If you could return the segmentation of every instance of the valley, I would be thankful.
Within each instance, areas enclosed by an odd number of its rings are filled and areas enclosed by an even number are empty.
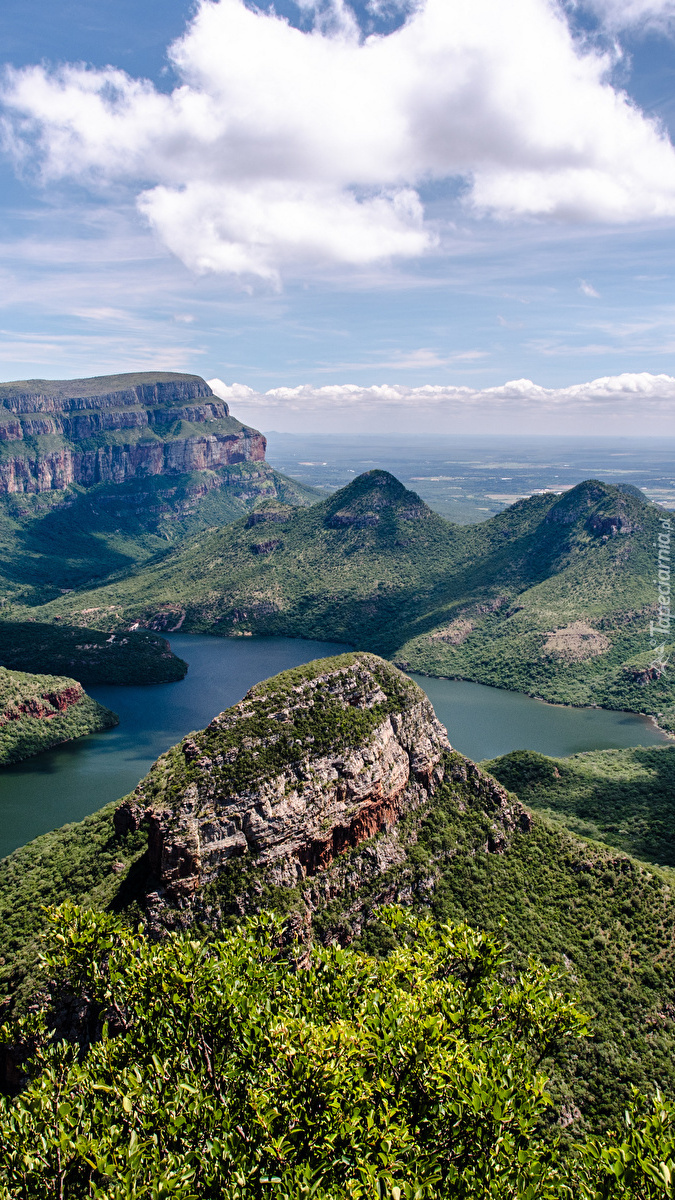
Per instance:
[[[388,473],[374,469],[320,502],[303,509],[264,500],[248,518],[186,540],[148,566],[99,588],[56,600],[38,610],[41,619],[86,625],[103,622],[111,630],[176,627],[223,636],[274,635],[340,640],[381,653],[408,670],[510,688],[560,704],[589,705],[653,714],[667,730],[675,721],[675,691],[667,670],[654,665],[648,625],[657,615],[654,549],[666,515],[631,486],[587,481],[562,494],[531,496],[478,525],[450,525]],[[666,639],[659,653],[667,661],[670,643]]]
[[[67,1151],[74,1198],[106,1185],[112,1166],[71,1133],[70,1099],[35,1121],[40,1102],[63,1077],[94,1142],[103,1116],[96,1089],[110,1088],[138,1139],[137,1112],[156,1127],[162,1108],[142,1071],[135,1092],[126,1066],[102,1083],[96,1063],[127,1050],[137,1065],[152,1042],[152,1070],[169,1080],[162,1013],[183,1002],[166,955],[191,955],[188,1028],[207,978],[226,947],[239,947],[234,987],[252,971],[261,945],[273,971],[326,980],[339,960],[332,988],[356,969],[384,979],[400,960],[404,1008],[424,943],[463,998],[440,1041],[446,1048],[472,1021],[528,1010],[547,1091],[518,1016],[515,1086],[537,1097],[527,1125],[520,1096],[519,1155],[493,1150],[515,1187],[546,1163],[550,1200],[568,1200],[616,1145],[627,1106],[643,1123],[655,1089],[675,1095],[674,792],[675,687],[669,673],[670,635],[655,650],[649,624],[659,623],[658,546],[670,545],[669,514],[629,483],[591,479],[495,501],[481,521],[468,505],[455,523],[379,465],[337,488],[280,473],[265,461],[265,436],[237,420],[198,376],[147,374],[0,386],[2,440],[0,534],[5,550],[0,630],[1,736],[0,982],[4,993],[0,1061],[0,1187],[15,1179],[32,1200],[32,1168],[18,1146],[13,1106],[22,1113],[22,1140],[41,1163]],[[199,1133],[174,1099],[176,1170],[186,1172]],[[119,991],[127,967],[112,967],[121,948],[155,980],[147,993]],[[200,1111],[228,1104],[207,1055]],[[488,1119],[500,1126],[506,1086],[500,1048]],[[474,966],[485,962],[485,1007],[477,1018]],[[670,1162],[662,1136],[639,1162]],[[182,1090],[194,1088],[202,1069],[192,1061]],[[205,1045],[205,1025],[177,1054]],[[485,1054],[480,1032],[461,1052]],[[150,1160],[145,1150],[134,1158],[137,1180]],[[654,1119],[671,1129],[669,1100]],[[267,1197],[270,1166],[254,1194]]]
[[[285,638],[222,638],[180,633],[170,635],[170,643],[180,662],[188,663],[188,673],[181,681],[167,684],[99,683],[86,685],[92,700],[118,714],[119,725],[38,754],[0,771],[0,859],[34,838],[73,821],[80,821],[101,806],[130,792],[151,767],[155,759],[192,730],[206,725],[217,712],[241,699],[250,687],[278,671],[348,649],[344,644]],[[439,719],[451,733],[453,747],[476,761],[497,756],[518,747],[553,756],[568,755],[580,750],[668,745],[668,737],[645,717],[605,710],[552,706],[516,693],[464,682],[413,676],[429,697]]]

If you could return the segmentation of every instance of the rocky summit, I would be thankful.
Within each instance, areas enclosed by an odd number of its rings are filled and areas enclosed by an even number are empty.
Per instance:
[[[444,777],[452,747],[423,690],[390,664],[369,653],[349,653],[285,672],[253,688],[239,704],[217,716],[204,731],[190,736],[164,755],[114,815],[119,836],[146,823],[149,829],[148,864],[150,873],[148,903],[155,920],[165,909],[192,910],[201,906],[200,892],[215,881],[230,861],[245,858],[271,884],[291,887],[331,867],[338,856],[380,833],[392,831],[402,817],[426,806]],[[491,801],[500,818],[491,835],[494,847],[503,839],[504,825],[528,820],[525,813],[493,780]]]

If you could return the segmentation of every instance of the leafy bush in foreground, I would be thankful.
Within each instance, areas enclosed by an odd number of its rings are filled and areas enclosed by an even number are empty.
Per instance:
[[[609,1140],[560,1157],[554,1142],[541,1136],[548,1099],[537,1063],[567,1039],[583,1036],[586,1020],[558,990],[556,976],[532,963],[516,977],[509,977],[505,952],[494,939],[461,926],[438,929],[393,910],[382,910],[400,945],[384,961],[336,948],[313,950],[307,966],[293,960],[298,948],[283,949],[279,922],[266,915],[217,940],[176,935],[159,944],[122,927],[114,918],[65,905],[51,915],[60,951],[50,956],[54,999],[13,1030],[3,1028],[5,1043],[20,1039],[34,1049],[25,1090],[0,1105],[0,1196],[5,1200],[165,1197],[208,1198],[392,1197],[652,1197],[672,1195],[674,1109],[658,1097],[639,1112],[624,1144]]]

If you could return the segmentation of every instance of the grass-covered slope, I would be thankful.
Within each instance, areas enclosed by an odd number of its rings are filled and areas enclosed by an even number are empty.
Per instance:
[[[200,535],[169,552],[161,561],[99,590],[62,598],[51,604],[44,614],[82,618],[82,610],[94,604],[119,606],[119,624],[138,619],[147,624],[164,604],[181,606],[186,612],[184,628],[228,634],[247,632],[335,638],[386,654],[395,653],[403,632],[420,620],[423,613],[436,611],[466,595],[492,593],[500,586],[517,588],[523,565],[518,559],[528,555],[527,539],[546,510],[546,501],[537,499],[532,504],[469,530],[448,524],[387,472],[371,471],[322,502],[302,510],[260,521],[258,511],[226,528]],[[532,562],[525,572],[542,571],[542,564]],[[514,552],[513,541],[519,542],[519,555]]]
[[[85,637],[82,629],[58,624],[38,623],[34,621],[0,621],[0,665],[22,671],[66,674],[84,684],[102,683],[128,685],[172,682],[182,679],[187,671],[187,664],[173,653],[165,639],[148,631],[118,635],[87,629]]]
[[[675,746],[585,752],[560,760],[529,751],[515,751],[481,765],[530,807],[548,814],[578,833],[613,846],[647,862],[675,868]]]
[[[104,588],[55,601],[44,614],[87,622],[86,608],[115,605],[117,626],[154,623],[164,607],[185,613],[184,628],[230,635],[244,632],[340,639],[385,655],[411,669],[507,687],[555,701],[659,713],[666,728],[675,720],[675,682],[653,659],[668,660],[670,644],[660,649],[649,638],[649,623],[657,613],[656,542],[666,515],[634,489],[587,481],[561,496],[536,496],[522,501],[480,525],[451,526],[385,471],[371,471],[312,508],[254,523],[250,518],[184,542],[159,561]]]
[[[503,932],[516,965],[529,953],[562,969],[571,989],[594,1016],[592,1039],[565,1059],[555,1077],[556,1102],[566,1119],[596,1125],[618,1122],[632,1084],[675,1091],[675,939],[675,904],[667,876],[616,850],[587,841],[547,817],[508,821],[493,779],[454,751],[444,751],[443,780],[422,803],[405,811],[397,823],[334,858],[330,866],[284,887],[250,853],[228,859],[187,898],[176,901],[178,923],[190,915],[212,931],[239,923],[244,912],[275,908],[303,938],[311,931],[322,942],[356,943],[379,954],[392,946],[391,935],[378,919],[379,906],[395,900],[441,920],[465,920],[478,928]],[[408,705],[411,684],[384,662],[377,676],[385,699],[344,713],[345,727],[323,730],[321,703],[287,712],[281,700],[331,668],[330,660],[296,669],[250,692],[248,705],[229,710],[206,731],[162,758],[130,800],[130,809],[142,794],[155,811],[182,795],[181,820],[189,822],[199,809],[201,788],[208,799],[219,769],[227,764],[244,800],[256,778],[256,752],[262,776],[286,766],[299,787],[314,787],[310,759],[317,749],[346,766],[356,746],[373,736],[372,722],[391,720]],[[124,912],[135,921],[146,901],[151,919],[157,900],[157,879],[150,876],[150,857],[143,854],[145,833],[124,820],[114,834],[111,807],[83,822],[40,838],[0,863],[0,979],[7,992],[19,987],[23,1000],[37,981],[36,966],[46,900],[74,899]],[[227,741],[237,721],[249,721],[238,755]],[[278,739],[263,758],[265,732],[276,724]],[[212,750],[213,773],[206,769],[203,750]],[[260,728],[255,728],[255,704],[260,704]],[[276,716],[266,708],[273,698]]]
[[[0,766],[21,761],[53,746],[90,733],[110,728],[119,722],[116,715],[84,693],[80,684],[71,678],[40,674],[32,674],[0,668]]]
[[[313,490],[286,478],[263,462],[236,464],[216,472],[206,471],[168,477],[161,475],[114,484],[102,483],[87,488],[75,483],[61,491],[0,496],[0,589],[6,603],[41,604],[65,590],[94,584],[116,573],[126,573],[161,555],[175,541],[207,528],[225,525],[245,515],[261,499],[278,497],[290,505],[310,505],[318,496]]]

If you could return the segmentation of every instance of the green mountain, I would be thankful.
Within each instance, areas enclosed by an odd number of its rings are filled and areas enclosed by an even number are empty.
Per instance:
[[[317,493],[278,474],[265,461],[265,437],[235,419],[200,377],[166,372],[142,373],[75,380],[31,380],[0,384],[0,589],[6,602],[16,598],[33,605],[69,589],[145,562],[177,537],[232,520],[246,513],[261,497],[279,497],[293,504],[311,503]]]
[[[586,481],[562,495],[532,496],[480,525],[451,526],[385,471],[371,471],[308,510],[263,503],[245,519],[185,541],[153,563],[106,586],[55,601],[42,611],[46,620],[59,616],[74,624],[100,622],[98,614],[107,611],[110,628],[165,628],[181,619],[183,629],[229,636],[246,633],[341,639],[389,657],[408,669],[513,688],[554,701],[658,713],[667,728],[675,719],[675,689],[668,670],[669,634],[649,639],[649,623],[657,617],[658,538],[670,518],[633,488]]]
[[[353,946],[381,956],[397,944],[391,929],[379,916],[382,905],[399,902],[438,921],[464,921],[508,940],[509,978],[526,966],[529,954],[561,971],[564,985],[593,1017],[590,1037],[549,1059],[556,1118],[572,1131],[618,1125],[632,1085],[675,1092],[675,949],[672,938],[675,907],[667,877],[619,851],[584,840],[557,822],[530,813],[516,796],[451,748],[424,693],[387,662],[364,652],[309,663],[255,686],[242,701],[160,757],[148,775],[124,802],[31,843],[0,863],[0,982],[24,1008],[41,980],[38,952],[47,922],[43,905],[72,898],[89,907],[110,910],[162,940],[168,932],[196,929],[201,936],[236,927],[245,914],[272,908],[284,918],[287,939]]]
[[[481,765],[505,786],[515,792],[525,804],[562,822],[581,835],[625,851],[646,862],[675,869],[675,746],[589,751],[558,760],[529,751],[515,751]]]
[[[88,696],[73,678],[8,670],[0,666],[0,766],[20,761],[65,742],[90,733],[110,728],[118,723],[118,716]]]

